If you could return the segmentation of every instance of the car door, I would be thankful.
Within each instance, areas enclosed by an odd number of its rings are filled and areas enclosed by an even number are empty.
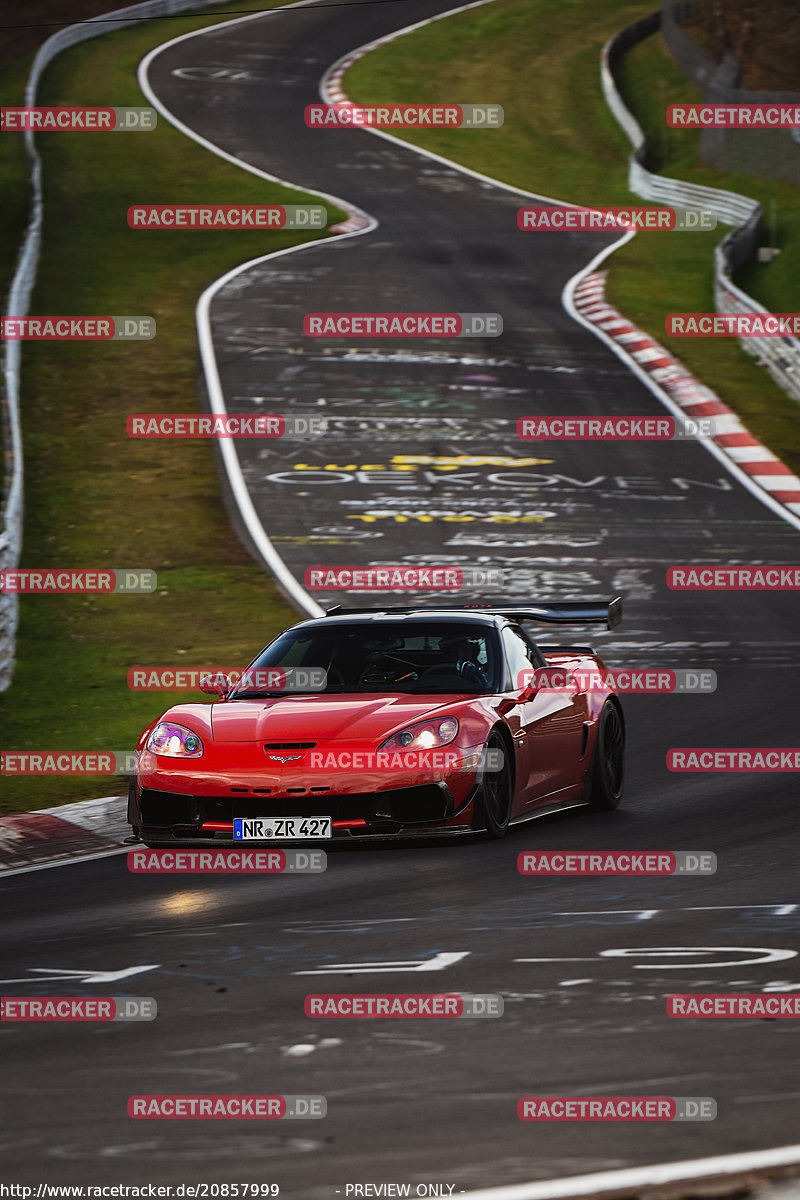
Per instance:
[[[573,689],[542,689],[530,700],[516,705],[508,714],[509,723],[515,725],[514,738],[517,750],[518,791],[522,793],[522,808],[528,808],[543,802],[554,793],[577,782],[578,762],[583,746],[583,727],[585,716],[585,699]],[[510,676],[510,694],[519,695],[537,667],[536,652],[519,629],[507,625],[501,633]]]

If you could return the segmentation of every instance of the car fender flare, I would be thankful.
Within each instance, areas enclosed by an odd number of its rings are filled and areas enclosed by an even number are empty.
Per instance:
[[[516,763],[513,740],[510,731],[502,722],[497,722],[488,729],[485,737],[484,746],[492,734],[497,733],[502,739],[505,745],[511,769],[511,775],[512,795],[515,791],[516,783]],[[480,787],[485,772],[483,754],[476,773],[476,785]]]

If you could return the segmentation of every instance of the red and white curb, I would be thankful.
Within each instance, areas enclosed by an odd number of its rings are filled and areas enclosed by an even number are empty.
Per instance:
[[[739,417],[709,388],[697,381],[687,369],[650,335],[639,329],[605,300],[606,271],[595,271],[585,276],[576,286],[573,293],[574,306],[583,318],[600,329],[660,387],[688,418],[713,417],[716,434],[711,440],[758,487],[796,516],[800,514],[800,479],[774,454],[749,433]]]
[[[393,41],[406,34],[408,30],[400,30],[362,46],[336,62],[324,79],[324,88],[327,102],[331,104],[349,104],[354,103],[344,90],[343,79],[348,70],[358,61],[374,50]]]
[[[472,8],[480,7],[492,0],[472,0],[472,2],[462,6],[434,16],[398,30],[360,46],[347,55],[337,60],[328,70],[321,81],[320,91],[324,101],[329,104],[345,104],[349,105],[354,103],[344,90],[343,81],[345,74],[357,61],[378,48],[436,21],[464,12]],[[331,229],[332,232],[355,232],[364,227],[361,215],[355,214],[345,222]],[[420,148],[380,131],[370,129],[369,131],[406,146],[410,149],[425,154]],[[429,155],[435,159],[439,156]]]
[[[330,75],[326,79],[326,102],[332,104],[351,104],[350,99],[344,91],[342,83],[343,77],[350,66],[375,46],[393,40],[392,37],[386,37],[368,47],[362,47],[343,59],[338,61]],[[369,226],[369,220],[359,213],[352,213],[347,220],[331,228],[331,232],[340,233],[356,232]]]
[[[800,479],[775,454],[753,437],[736,414],[650,335],[639,329],[605,300],[605,283],[608,271],[592,268],[617,247],[615,243],[567,283],[563,297],[566,308],[613,345],[619,357],[634,369],[667,404],[691,417],[714,417],[715,436],[697,438],[725,464],[736,478],[771,509],[800,529]],[[352,103],[344,89],[343,80],[348,69],[368,53],[435,20],[484,5],[488,0],[474,0],[470,4],[415,24],[360,47],[334,63],[323,78],[320,89],[326,103]],[[382,131],[370,128],[369,132],[406,146],[420,153],[501,188],[505,185]],[[512,192],[572,208],[569,203],[508,187]],[[634,234],[630,233],[620,241],[627,241]]]
[[[112,796],[21,814],[16,814],[0,818],[0,878],[6,872],[13,872],[80,858],[119,852],[124,839],[132,833],[126,819],[128,796]]]

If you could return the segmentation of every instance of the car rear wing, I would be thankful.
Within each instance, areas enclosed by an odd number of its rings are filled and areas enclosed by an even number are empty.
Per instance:
[[[546,603],[525,608],[511,608],[487,606],[491,611],[520,622],[531,621],[551,624],[603,624],[609,630],[620,624],[622,616],[622,597],[616,597],[606,602],[568,602]]]
[[[344,608],[338,605],[328,610],[325,616],[339,616],[373,613],[377,615],[396,613],[400,614],[453,612],[466,613],[472,611],[499,615],[518,622],[527,621],[558,624],[604,624],[609,631],[620,623],[622,615],[622,600],[620,596],[604,602],[547,602],[526,607],[508,607],[491,604],[476,604],[456,606],[446,605],[423,607],[415,605],[369,609],[365,608]]]

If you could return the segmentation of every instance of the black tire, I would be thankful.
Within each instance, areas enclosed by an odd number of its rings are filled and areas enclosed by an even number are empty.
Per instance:
[[[499,733],[493,731],[488,737],[484,750],[484,756],[490,751],[500,751],[502,756],[502,768],[496,771],[484,770],[483,775],[474,804],[473,828],[477,831],[484,831],[494,838],[501,838],[506,834],[510,821],[513,791],[512,786],[512,771],[507,744]]]
[[[625,739],[624,724],[621,709],[614,701],[607,701],[600,714],[597,736],[583,796],[592,811],[609,811],[617,808],[621,801],[624,788],[625,760]]]

